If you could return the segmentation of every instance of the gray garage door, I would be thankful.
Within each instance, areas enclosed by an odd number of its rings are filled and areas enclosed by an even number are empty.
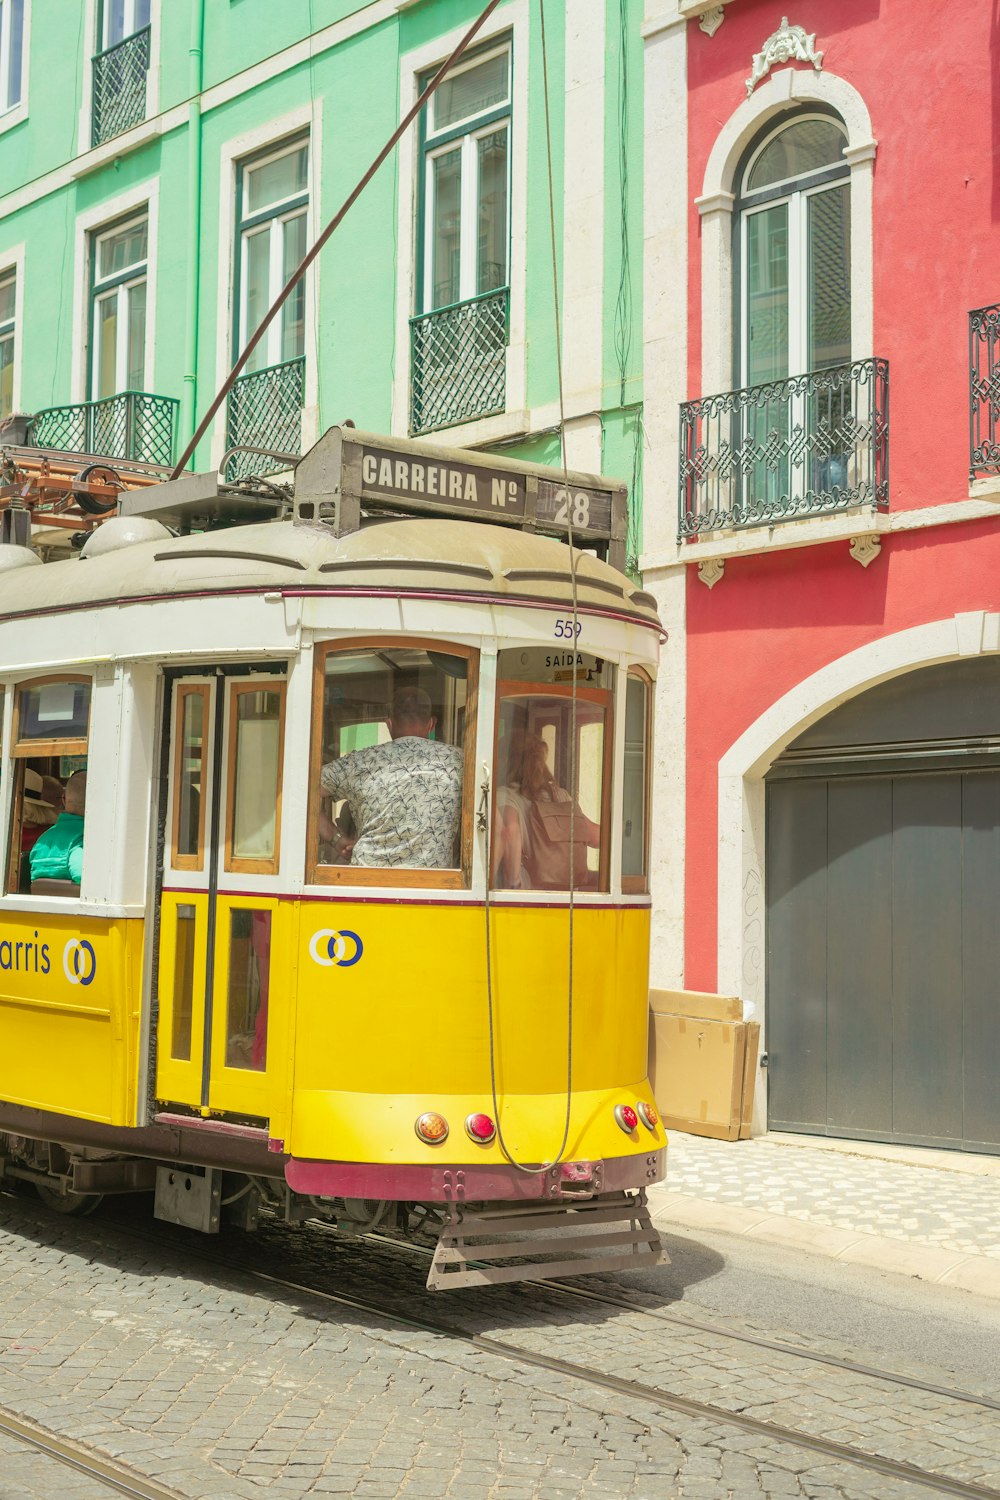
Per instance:
[[[1000,1152],[1000,664],[993,659],[921,671],[864,695],[800,737],[769,778],[767,853],[768,929],[767,1047],[770,1128]]]

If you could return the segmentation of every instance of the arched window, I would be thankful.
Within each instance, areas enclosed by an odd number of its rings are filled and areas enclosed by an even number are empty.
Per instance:
[[[851,358],[850,168],[843,154],[848,132],[836,115],[814,110],[787,116],[756,139],[745,153],[738,176],[738,210],[735,221],[736,302],[741,314],[736,322],[739,385],[749,386],[846,364]]]

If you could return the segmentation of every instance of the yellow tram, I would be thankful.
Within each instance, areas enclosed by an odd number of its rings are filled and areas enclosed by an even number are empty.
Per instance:
[[[651,1263],[659,1253],[642,1190],[663,1176],[666,1144],[646,1075],[649,912],[647,878],[652,696],[660,633],[653,600],[597,552],[621,564],[625,491],[599,479],[455,450],[360,433],[336,427],[299,463],[289,486],[195,474],[127,494],[89,533],[78,558],[43,565],[26,546],[0,545],[0,837],[5,854],[0,932],[0,1169],[65,1211],[89,1209],[103,1193],[154,1189],[157,1215],[212,1232],[230,1215],[251,1228],[262,1204],[293,1219],[321,1216],[349,1231],[404,1230],[417,1218],[440,1227],[430,1286],[566,1271]],[[431,857],[360,860],[356,811],[328,767],[381,762],[402,694],[433,711],[426,737],[457,771],[456,827]],[[571,815],[566,875],[510,853],[510,757],[530,738]],[[33,879],[29,829],[40,780],[87,769],[81,880]],[[518,806],[524,837],[532,813],[526,788]]]

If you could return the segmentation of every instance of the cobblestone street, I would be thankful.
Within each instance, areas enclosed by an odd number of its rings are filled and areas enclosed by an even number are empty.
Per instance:
[[[317,1226],[295,1232],[277,1224],[237,1241],[196,1241],[133,1212],[123,1230],[106,1209],[90,1220],[59,1220],[24,1200],[3,1199],[0,1219],[0,1406],[128,1464],[193,1500],[242,1500],[261,1496],[447,1497],[451,1500],[586,1500],[595,1497],[843,1496],[869,1500],[925,1494],[929,1491],[727,1425],[680,1415],[405,1324],[404,1318],[433,1320],[568,1361],[964,1479],[1000,1485],[1000,1441],[996,1412],[917,1389],[885,1388],[874,1379],[728,1339],[720,1335],[532,1286],[432,1296],[422,1291],[425,1262],[389,1248],[345,1245]],[[104,1491],[45,1460],[7,1448],[0,1488],[1,1500],[97,1500]],[[377,1302],[401,1316],[374,1316],[262,1279],[261,1274]],[[199,1253],[237,1255],[254,1275],[193,1258]],[[648,1306],[670,1317],[670,1306],[647,1296]]]

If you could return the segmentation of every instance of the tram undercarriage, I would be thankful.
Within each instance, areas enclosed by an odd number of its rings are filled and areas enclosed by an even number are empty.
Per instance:
[[[568,1163],[537,1176],[541,1190],[532,1198],[467,1201],[457,1181],[440,1201],[318,1196],[294,1191],[284,1176],[238,1170],[205,1162],[196,1164],[125,1155],[99,1146],[50,1141],[9,1132],[0,1134],[0,1184],[15,1192],[21,1184],[33,1186],[44,1205],[61,1214],[84,1215],[94,1212],[105,1196],[153,1192],[155,1217],[203,1233],[256,1230],[262,1213],[295,1225],[318,1220],[355,1239],[376,1232],[433,1249],[427,1284],[431,1290],[504,1283],[537,1277],[637,1269],[658,1264],[664,1256],[646,1204],[645,1188],[601,1191],[603,1163]]]

